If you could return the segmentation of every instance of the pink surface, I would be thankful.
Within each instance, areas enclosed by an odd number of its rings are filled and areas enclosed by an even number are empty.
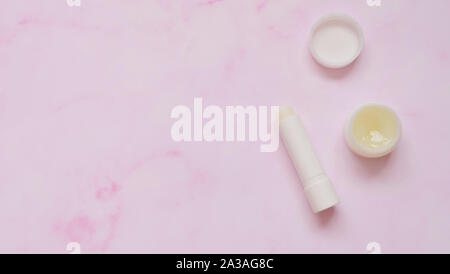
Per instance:
[[[408,252],[450,252],[450,62],[449,49],[450,1],[401,0],[381,2],[381,7],[369,7],[365,0],[341,1],[231,1],[128,1],[82,0],[81,7],[69,7],[64,0],[2,0],[0,13],[0,252],[66,252],[67,242],[79,242],[83,252],[221,252],[295,253],[312,252],[365,253],[368,242],[379,242],[383,253]],[[312,214],[303,194],[301,185],[282,145],[276,153],[261,153],[257,143],[176,143],[170,138],[171,110],[177,104],[192,106],[194,97],[202,97],[205,105],[273,105],[292,104],[302,117],[324,167],[333,181],[342,202],[336,208],[319,215]],[[346,147],[343,136],[344,121],[349,113],[360,104],[373,101],[384,103],[396,109],[403,123],[403,139],[392,155],[378,160],[363,159],[353,155]],[[330,12],[345,12],[360,22],[365,33],[366,45],[360,58],[351,67],[338,71],[324,70],[313,61],[307,50],[308,30],[319,17]]]

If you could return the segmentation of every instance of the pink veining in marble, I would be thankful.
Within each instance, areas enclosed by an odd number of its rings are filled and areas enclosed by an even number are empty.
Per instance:
[[[384,253],[409,252],[450,252],[450,105],[449,59],[450,38],[448,34],[450,1],[409,0],[383,1],[380,7],[369,7],[365,0],[323,1],[290,0],[208,1],[136,1],[81,0],[81,7],[69,7],[64,0],[3,0],[0,14],[0,252],[66,253],[67,242],[79,242],[84,253],[188,252],[365,253],[368,242],[379,242]],[[276,153],[261,153],[255,143],[175,143],[170,136],[170,110],[177,104],[192,105],[194,97],[202,97],[205,104],[228,105],[278,105],[289,103],[301,114],[326,171],[332,179],[342,202],[333,210],[315,216],[309,208],[294,170],[282,145]],[[373,160],[358,158],[347,149],[343,136],[344,121],[353,108],[362,103],[376,101],[392,106],[403,121],[404,136],[397,150],[388,157]],[[366,38],[366,47],[357,62],[342,71],[325,70],[315,63],[306,49],[309,30],[317,18],[331,12],[345,12],[361,22]]]

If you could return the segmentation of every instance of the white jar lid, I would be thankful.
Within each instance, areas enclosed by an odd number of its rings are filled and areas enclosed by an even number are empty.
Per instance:
[[[364,43],[364,37],[362,29],[358,23],[354,19],[347,15],[343,14],[330,14],[322,18],[314,24],[310,33],[309,48],[312,55],[317,62],[322,65],[329,68],[342,68],[352,63],[361,53]]]

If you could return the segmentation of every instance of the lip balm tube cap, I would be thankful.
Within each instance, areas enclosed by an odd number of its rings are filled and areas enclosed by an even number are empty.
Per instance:
[[[314,213],[317,213],[324,210],[334,206],[339,202],[339,200],[333,186],[330,181],[324,174],[315,178],[310,179],[308,186],[304,190],[307,197],[309,203]]]

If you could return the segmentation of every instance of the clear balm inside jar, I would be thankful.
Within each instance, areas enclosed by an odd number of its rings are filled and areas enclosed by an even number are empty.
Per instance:
[[[378,104],[368,104],[362,106],[355,110],[347,122],[345,132],[346,141],[351,150],[357,154],[364,157],[375,158],[384,156],[390,153],[397,145],[401,136],[401,124],[399,118],[392,109],[384,105]]]

